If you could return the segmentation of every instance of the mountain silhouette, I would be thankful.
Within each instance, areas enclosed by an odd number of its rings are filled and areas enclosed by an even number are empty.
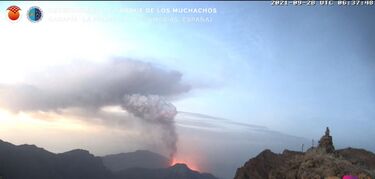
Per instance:
[[[116,179],[217,179],[217,178],[210,174],[204,173],[200,173],[196,171],[192,170],[185,164],[175,164],[175,165],[168,168],[160,169],[133,168],[127,169],[126,169],[122,171],[115,173],[116,177]]]
[[[103,162],[106,167],[115,172],[130,168],[150,168],[148,169],[157,168],[165,168],[169,167],[170,163],[169,159],[159,154],[150,151],[144,150],[138,150],[134,152],[124,153],[109,155],[102,157]]]
[[[111,155],[103,157],[118,171],[111,170],[105,166],[101,157],[96,157],[87,151],[78,149],[63,153],[56,154],[34,145],[16,145],[0,140],[0,179],[216,179],[213,175],[198,172],[190,169],[184,164],[178,164],[168,168],[168,159],[158,154],[147,151],[136,151],[136,152]],[[124,166],[119,165],[124,164]]]
[[[112,174],[102,163],[101,159],[92,155],[88,151],[80,150],[75,150],[68,152],[59,154],[55,154],[34,145],[21,145],[17,146],[7,142],[0,140],[0,176],[4,179],[71,179],[85,179],[83,178],[97,179],[112,178]]]

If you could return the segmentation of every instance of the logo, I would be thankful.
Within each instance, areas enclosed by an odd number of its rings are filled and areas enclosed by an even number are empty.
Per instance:
[[[29,9],[27,14],[28,18],[30,21],[36,23],[34,22],[39,22],[42,18],[43,17],[43,13],[41,9],[38,7],[34,6]]]
[[[8,13],[8,17],[11,21],[15,21],[19,20],[20,16],[20,13],[21,9],[17,6],[11,6],[7,8]]]

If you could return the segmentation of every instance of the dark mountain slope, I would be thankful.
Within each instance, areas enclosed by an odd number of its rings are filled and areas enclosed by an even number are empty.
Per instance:
[[[102,163],[101,159],[90,154],[89,152],[81,150],[76,150],[60,154],[55,154],[33,145],[21,145],[17,146],[0,140],[0,175],[5,179],[79,179],[108,179],[112,178],[112,175],[106,167]]]
[[[177,164],[173,166],[168,168],[162,169],[154,169],[136,168],[132,168],[128,169],[118,172],[116,172],[116,179],[217,179],[217,178],[210,174],[202,173],[197,172],[190,169],[184,164]]]
[[[154,153],[146,151],[138,151],[129,154],[111,155],[111,157],[116,157],[120,156],[120,163],[114,163],[117,164],[125,163],[125,167],[131,167],[137,165],[150,168],[129,168],[113,173],[105,167],[100,157],[96,157],[85,150],[74,150],[59,154],[55,154],[33,145],[21,145],[17,146],[0,140],[0,178],[5,179],[217,179],[210,174],[204,174],[191,170],[185,164],[180,164],[167,168],[169,162],[166,158]],[[153,167],[166,167],[164,168],[156,168],[150,169]]]
[[[102,157],[103,162],[106,167],[113,171],[119,171],[130,168],[165,168],[169,167],[170,162],[169,159],[159,154],[144,150],[136,150],[138,151],[127,153],[123,153],[111,155],[109,155]]]

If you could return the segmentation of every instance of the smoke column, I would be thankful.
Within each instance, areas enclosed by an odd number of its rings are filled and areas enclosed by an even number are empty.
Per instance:
[[[172,103],[168,102],[163,98],[157,95],[146,95],[135,94],[131,95],[125,95],[123,99],[122,108],[126,110],[134,115],[147,122],[159,125],[162,127],[162,138],[163,142],[170,151],[170,159],[174,159],[173,158],[177,150],[176,144],[177,142],[177,135],[174,123],[174,118],[177,113],[176,107]]]

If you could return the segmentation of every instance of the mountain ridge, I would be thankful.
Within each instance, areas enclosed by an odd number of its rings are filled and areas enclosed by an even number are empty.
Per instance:
[[[103,164],[112,171],[117,172],[115,171],[119,171],[130,168],[166,168],[170,166],[170,160],[166,157],[156,153],[146,150],[137,150],[133,152],[114,154],[108,155],[101,157],[103,161]]]
[[[375,178],[375,154],[369,151],[362,149],[349,148],[337,150],[336,151],[333,145],[332,136],[331,137],[328,126],[325,133],[321,138],[317,147],[312,147],[305,152],[301,152],[285,150],[281,154],[277,154],[268,149],[263,151],[257,156],[249,160],[241,167],[237,169],[234,179],[304,179],[339,179],[346,175],[355,176],[359,179],[368,179]]]
[[[207,173],[200,173],[196,171],[192,170],[185,164],[176,164],[168,168],[156,169],[135,168],[131,168],[123,170],[119,172],[115,173],[115,179],[141,179],[139,178],[146,179],[219,179],[217,178],[211,174]]]
[[[122,170],[116,172],[112,171],[104,165],[102,157],[95,156],[86,150],[80,149],[76,149],[61,153],[53,153],[37,146],[28,144],[16,145],[0,140],[0,178],[3,179],[84,179],[130,179],[128,176],[136,175],[138,179],[208,179],[218,179],[210,174],[190,170],[186,164],[177,165],[163,168],[147,168],[135,167]],[[157,156],[158,154],[148,151],[137,151],[134,153],[147,153]]]

